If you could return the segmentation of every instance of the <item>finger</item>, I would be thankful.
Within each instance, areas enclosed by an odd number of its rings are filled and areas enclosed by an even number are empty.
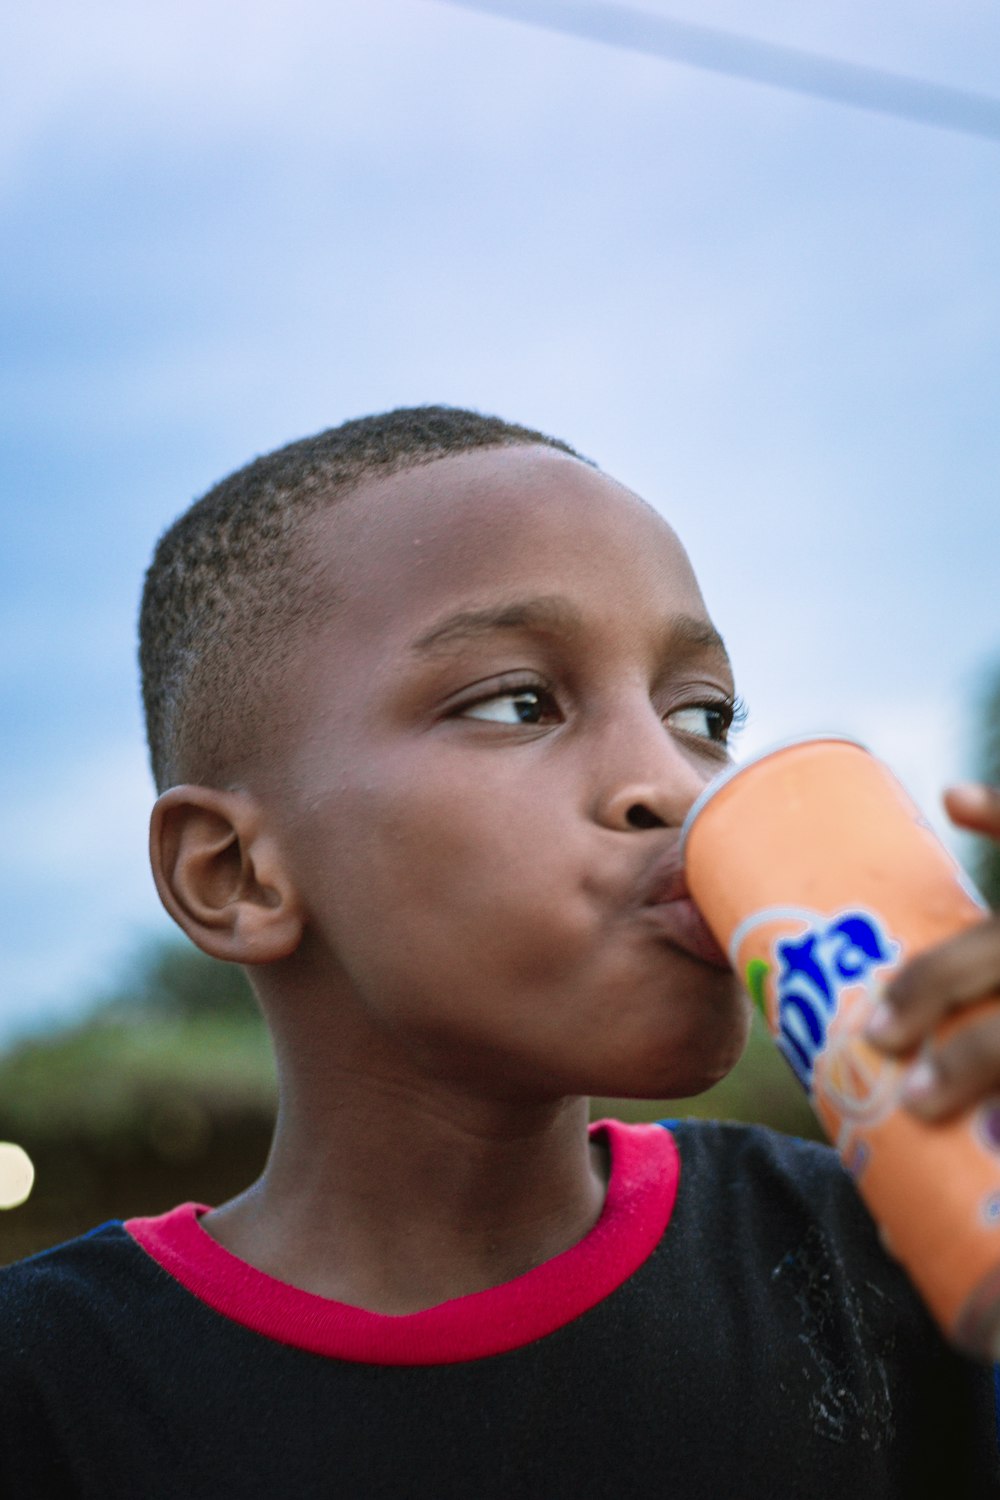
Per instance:
[[[929,1121],[944,1120],[965,1107],[1000,1093],[1000,1008],[957,1030],[946,1042],[925,1048],[909,1072],[903,1091],[903,1101],[912,1112]]]
[[[969,783],[948,788],[944,794],[944,805],[951,820],[960,827],[1000,839],[1000,788],[977,783]]]
[[[1000,917],[990,917],[911,959],[893,977],[867,1028],[868,1038],[886,1052],[903,1051],[917,1044],[954,1009],[1000,992]]]

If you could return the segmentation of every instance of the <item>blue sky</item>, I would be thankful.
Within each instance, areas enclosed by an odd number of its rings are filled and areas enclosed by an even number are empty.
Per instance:
[[[0,1039],[67,1016],[113,980],[137,941],[166,929],[144,863],[150,790],[137,705],[133,635],[140,578],[158,534],[192,498],[255,454],[353,415],[427,400],[473,405],[562,435],[659,507],[686,540],[751,708],[745,752],[792,733],[833,727],[857,734],[887,758],[931,812],[942,783],[969,771],[976,684],[999,652],[998,360],[1000,356],[1000,144],[857,111],[422,0],[134,5],[98,0],[84,8],[43,0],[12,15],[0,70],[1,201],[0,492],[3,506],[0,797],[6,856],[0,865]],[[1000,11],[986,0],[865,6],[690,0],[663,13],[956,86],[999,94]]]

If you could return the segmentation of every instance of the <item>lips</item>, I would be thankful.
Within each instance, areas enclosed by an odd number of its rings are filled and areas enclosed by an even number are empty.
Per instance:
[[[651,922],[670,943],[693,957],[714,967],[727,970],[731,967],[727,956],[712,934],[699,910],[688,897],[649,905],[645,909]]]
[[[643,914],[668,942],[693,957],[714,967],[727,970],[731,967],[726,953],[719,945],[689,893],[679,845],[663,855],[646,878],[641,904]]]

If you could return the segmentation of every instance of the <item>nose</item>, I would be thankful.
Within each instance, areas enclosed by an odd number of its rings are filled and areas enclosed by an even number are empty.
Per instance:
[[[652,705],[647,704],[645,713],[630,715],[627,721],[619,720],[609,731],[597,793],[595,815],[601,825],[619,832],[680,826],[695,800],[715,773],[723,767],[683,745],[660,718]]]

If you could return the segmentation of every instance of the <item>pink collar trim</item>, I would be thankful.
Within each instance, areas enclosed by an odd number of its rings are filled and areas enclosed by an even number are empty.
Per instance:
[[[212,1309],[268,1338],[320,1355],[364,1363],[386,1365],[430,1365],[472,1360],[506,1352],[548,1335],[583,1314],[620,1286],[653,1252],[669,1222],[678,1190],[679,1158],[672,1135],[660,1125],[630,1125],[607,1119],[591,1128],[605,1133],[611,1153],[611,1176],[604,1209],[596,1225],[578,1244],[513,1281],[403,1317],[378,1314],[304,1291],[261,1272],[220,1246],[197,1221],[208,1207],[189,1201],[160,1216],[127,1219],[124,1229],[163,1268]]]

